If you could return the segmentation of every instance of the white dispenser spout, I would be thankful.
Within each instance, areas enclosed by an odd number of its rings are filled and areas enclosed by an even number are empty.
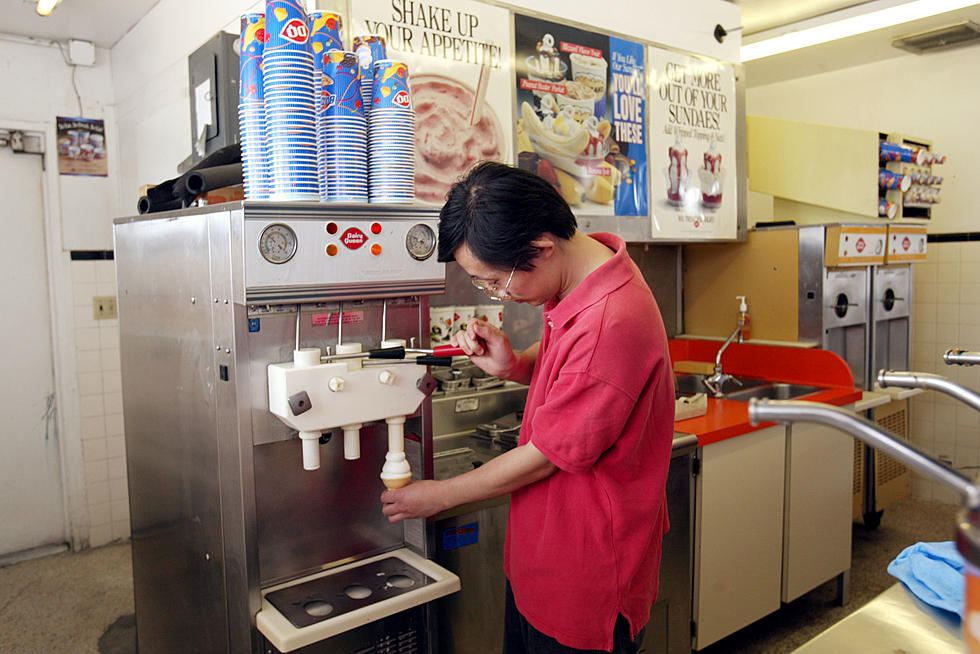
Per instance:
[[[303,469],[307,470],[317,470],[320,466],[319,443],[320,433],[300,431],[299,434],[302,444]]]
[[[389,447],[385,462],[380,476],[387,489],[396,489],[406,486],[411,480],[411,469],[404,452],[404,430],[405,416],[396,416],[387,418]]]
[[[344,425],[342,428],[344,436],[344,458],[347,460],[356,460],[360,458],[360,430],[364,424],[355,422],[354,424]]]

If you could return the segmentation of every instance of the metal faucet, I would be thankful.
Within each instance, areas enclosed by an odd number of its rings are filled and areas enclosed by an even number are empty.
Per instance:
[[[741,320],[736,328],[717,352],[713,375],[703,380],[703,384],[712,392],[713,396],[717,398],[723,396],[722,389],[725,383],[730,380],[742,386],[740,381],[728,374],[723,372],[721,362],[722,356],[724,352],[737,336],[739,344],[743,342],[742,333],[742,327]]]

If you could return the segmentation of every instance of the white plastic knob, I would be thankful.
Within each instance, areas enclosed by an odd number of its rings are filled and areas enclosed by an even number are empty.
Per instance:
[[[379,374],[378,379],[381,384],[388,385],[393,385],[396,379],[395,374],[388,370],[382,370]]]
[[[342,392],[345,387],[345,382],[343,378],[337,377],[332,377],[328,383],[328,387],[330,391],[335,392]]]

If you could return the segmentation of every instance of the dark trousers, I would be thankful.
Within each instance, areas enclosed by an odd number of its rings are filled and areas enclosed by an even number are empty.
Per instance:
[[[600,653],[604,650],[585,650],[568,647],[535,629],[518,611],[509,581],[506,588],[506,597],[503,654],[569,654]],[[613,638],[614,642],[612,654],[636,654],[643,641],[645,628],[640,631],[635,639],[630,639],[628,622],[624,616],[619,615],[615,624]]]

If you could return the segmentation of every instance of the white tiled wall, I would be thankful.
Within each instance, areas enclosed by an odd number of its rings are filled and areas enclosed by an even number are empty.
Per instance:
[[[911,363],[912,370],[939,374],[971,389],[980,391],[980,367],[947,366],[942,360],[942,354],[951,347],[962,347],[973,351],[980,350],[980,241],[928,244],[928,260],[913,265],[914,282]],[[974,410],[944,394],[928,391],[911,399],[910,434],[913,443],[943,459],[968,476],[975,477],[980,473],[980,415]],[[958,503],[959,497],[950,490],[920,476],[913,475],[912,493],[920,497]]]
[[[82,449],[84,464],[86,499],[89,517],[89,544],[94,547],[129,536],[130,532],[121,386],[118,319],[95,320],[93,316],[93,296],[116,296],[114,261],[94,261],[72,261],[71,268],[72,275],[76,349],[77,379],[81,420]]]

